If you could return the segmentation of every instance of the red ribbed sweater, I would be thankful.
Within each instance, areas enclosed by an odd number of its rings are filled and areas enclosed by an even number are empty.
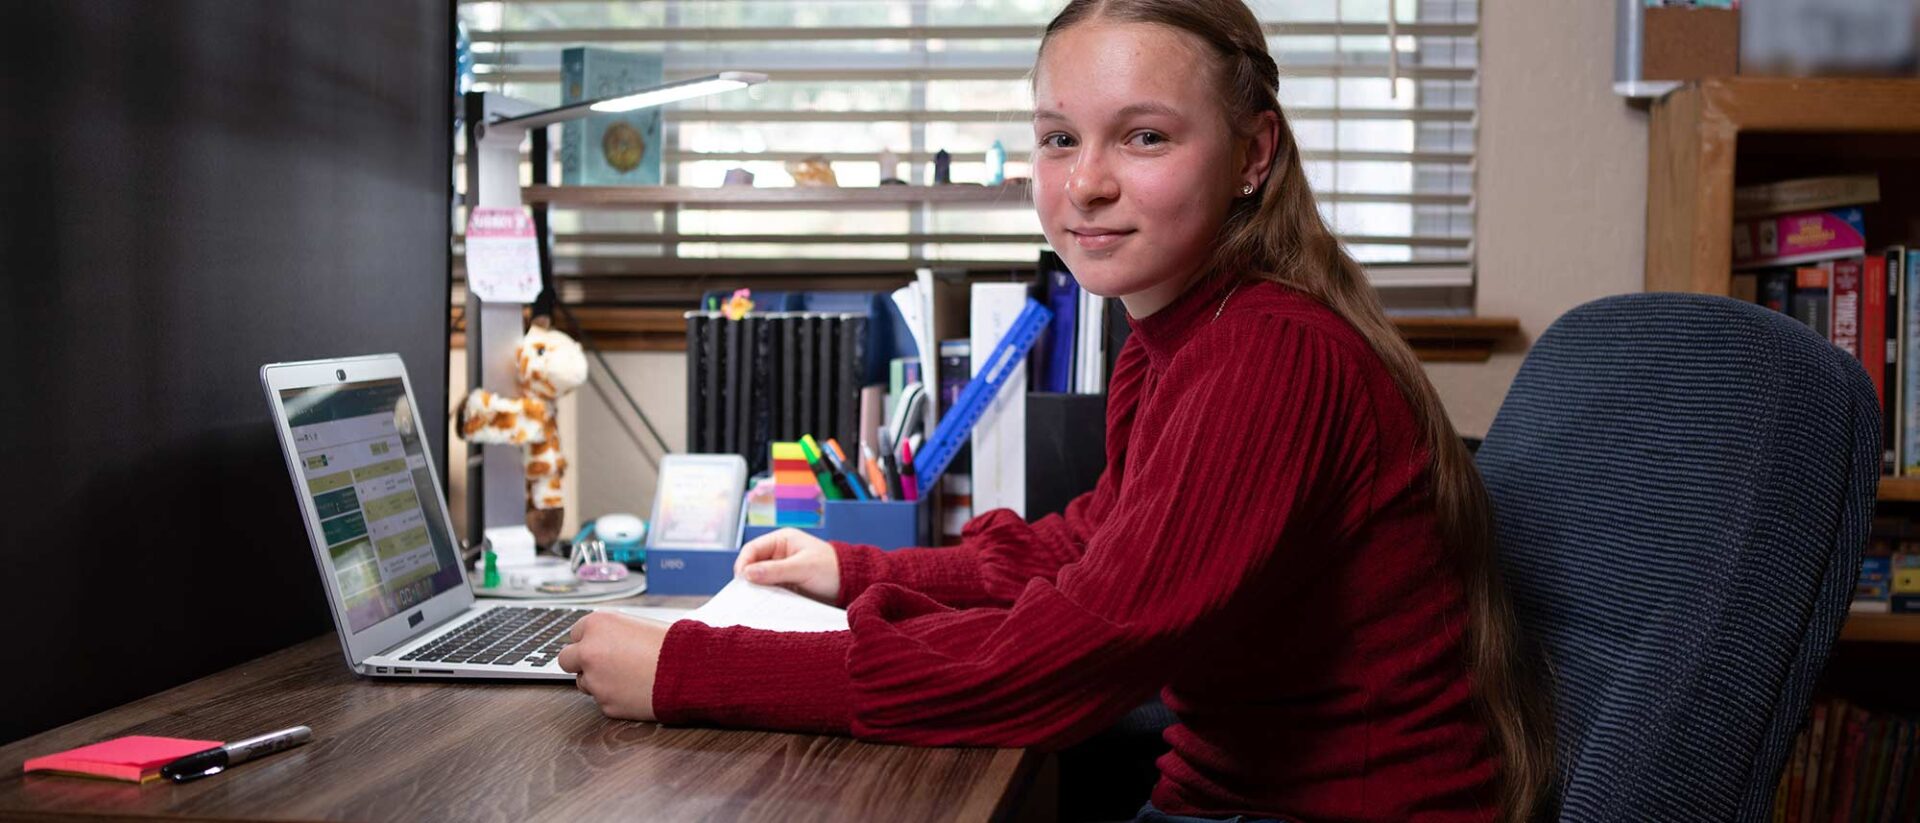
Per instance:
[[[959,547],[895,551],[836,543],[851,631],[793,635],[678,621],[664,639],[653,697],[661,721],[832,733],[905,744],[1062,747],[1091,735],[1158,691],[1177,717],[1151,800],[1166,813],[1359,821],[1491,821],[1495,770],[1486,728],[1472,709],[1463,642],[1466,609],[1460,582],[1439,546],[1417,423],[1384,366],[1356,330],[1322,305],[1276,283],[1212,278],[1134,326],[1111,380],[1106,442],[1109,464],[1093,491],[1030,525],[1004,509],[974,519]]]

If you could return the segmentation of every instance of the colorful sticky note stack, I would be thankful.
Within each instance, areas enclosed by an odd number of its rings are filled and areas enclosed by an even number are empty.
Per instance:
[[[775,483],[771,477],[758,479],[749,491],[747,499],[747,522],[748,526],[767,527],[776,525],[776,512]]]
[[[775,525],[782,527],[818,528],[823,522],[824,497],[817,478],[808,463],[802,446],[796,442],[773,442],[770,447],[774,477]]]

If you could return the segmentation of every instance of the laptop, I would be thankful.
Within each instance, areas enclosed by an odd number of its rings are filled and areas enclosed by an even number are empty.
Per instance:
[[[592,609],[475,602],[421,426],[441,424],[437,415],[421,420],[401,357],[387,355],[267,365],[260,372],[310,542],[349,666],[362,676],[572,680],[555,661],[572,625]]]

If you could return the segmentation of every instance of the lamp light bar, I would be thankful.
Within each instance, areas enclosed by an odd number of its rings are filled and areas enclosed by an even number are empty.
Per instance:
[[[590,112],[616,113],[630,111],[744,88],[766,82],[769,76],[760,73],[728,71],[709,76],[670,83],[628,94],[580,102],[492,122],[494,126],[512,125],[527,128],[535,128],[585,116]]]

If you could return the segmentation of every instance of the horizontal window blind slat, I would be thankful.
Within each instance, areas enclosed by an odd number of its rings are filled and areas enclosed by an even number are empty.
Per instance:
[[[822,244],[1045,244],[1045,236],[1037,233],[900,233],[854,234],[817,233],[725,234],[581,232],[577,233],[555,233],[553,240],[558,245],[658,245],[673,243],[733,243],[817,245]],[[1454,237],[1363,235],[1346,235],[1339,239],[1350,245],[1383,245],[1432,248],[1468,248],[1472,238]],[[596,255],[556,251],[556,257],[588,258]]]
[[[1044,29],[1040,26],[1010,25],[947,26],[683,27],[576,28],[515,28],[472,32],[470,38],[473,43],[508,44],[533,43],[612,43],[884,40],[997,40],[1038,39]],[[1269,36],[1385,36],[1390,33],[1386,23],[1328,22],[1267,23],[1262,25]],[[1478,26],[1470,23],[1402,23],[1396,27],[1399,38],[1447,38],[1474,37]]]
[[[669,116],[673,122],[739,123],[834,122],[889,123],[997,123],[1024,124],[1030,122],[1032,112],[1021,110],[959,110],[947,111],[917,110],[868,111],[718,110],[684,109],[673,111]],[[1474,111],[1461,109],[1385,109],[1306,107],[1285,107],[1286,116],[1292,121],[1321,121],[1344,120],[1440,122],[1473,122]]]
[[[557,209],[590,208],[660,208],[670,206],[705,209],[798,208],[816,206],[827,209],[860,208],[894,208],[920,204],[1031,208],[1031,197],[1026,185],[985,186],[960,184],[947,186],[809,187],[778,188],[653,186],[636,187],[592,186],[523,186],[522,199],[528,203],[546,203]],[[1470,194],[1345,192],[1336,190],[1315,192],[1322,203],[1372,203],[1426,206],[1471,206]]]
[[[695,67],[670,67],[664,72],[667,80],[679,80],[707,76],[719,70],[749,71],[768,75],[771,81],[804,82],[1024,81],[1029,75],[1031,67],[836,68],[752,67],[714,65]],[[1412,80],[1469,81],[1477,79],[1474,68],[1439,66],[1404,66],[1392,73],[1387,65],[1282,65],[1281,79],[1332,78],[1387,78],[1391,76]],[[559,69],[494,65],[481,65],[476,68],[475,80],[484,83],[557,84],[560,79]]]

